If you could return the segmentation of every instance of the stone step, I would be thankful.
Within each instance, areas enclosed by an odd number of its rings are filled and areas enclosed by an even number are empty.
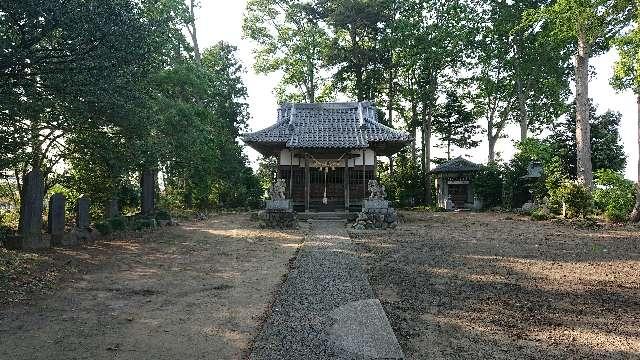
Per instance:
[[[297,214],[299,220],[346,220],[349,213],[343,212],[301,212]]]

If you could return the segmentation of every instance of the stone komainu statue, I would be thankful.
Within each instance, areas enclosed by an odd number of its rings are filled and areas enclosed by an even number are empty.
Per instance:
[[[377,180],[369,180],[368,183],[368,189],[371,194],[369,197],[369,200],[384,200],[386,197],[385,187],[383,185],[379,184]]]
[[[286,190],[286,183],[284,179],[277,179],[272,185],[269,190],[269,196],[271,200],[285,200],[286,198],[285,194]]]

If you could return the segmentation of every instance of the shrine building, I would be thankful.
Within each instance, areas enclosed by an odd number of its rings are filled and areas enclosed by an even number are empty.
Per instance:
[[[283,104],[278,110],[276,124],[252,133],[242,134],[244,142],[266,157],[275,156],[279,159],[278,166],[278,178],[285,179],[287,186],[287,197],[292,200],[295,211],[360,211],[364,200],[367,196],[367,186],[368,180],[376,179],[376,157],[394,155],[410,142],[411,138],[408,133],[391,128],[378,122],[377,109],[369,102],[349,102],[347,103]]]

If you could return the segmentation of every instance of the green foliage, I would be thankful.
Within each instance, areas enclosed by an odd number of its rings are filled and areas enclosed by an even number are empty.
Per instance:
[[[112,230],[113,232],[117,232],[124,231],[127,229],[127,223],[125,219],[126,218],[119,216],[121,217],[116,217],[106,220],[106,221]]]
[[[553,193],[552,197],[557,197],[558,200],[564,204],[565,214],[567,218],[584,217],[591,214],[593,210],[593,198],[590,190],[584,185],[574,181],[566,181],[555,191]]]
[[[558,168],[559,160],[555,155],[552,148],[546,141],[530,138],[523,140],[517,144],[517,152],[509,163],[505,165],[504,174],[505,185],[504,198],[504,205],[508,208],[519,208],[528,200],[532,197],[539,201],[548,196],[550,190],[558,187],[566,178]],[[529,165],[534,163],[540,163],[543,169],[543,177],[539,179],[532,178],[527,178]]]
[[[413,162],[406,149],[398,153],[394,160],[394,175],[390,176],[388,163],[378,162],[377,168],[378,172],[378,179],[385,187],[388,199],[396,202],[402,206],[414,206],[419,203],[424,203],[423,183],[424,177],[420,175],[420,164]],[[435,189],[431,192],[435,196]],[[434,186],[432,181],[432,187]]]
[[[591,136],[591,159],[594,172],[603,169],[610,169],[616,171],[623,171],[626,164],[626,156],[619,132],[621,117],[620,113],[608,111],[601,115],[597,115],[597,108],[591,104],[590,112]],[[548,141],[552,146],[562,162],[563,171],[575,179],[577,173],[576,166],[577,161],[576,142],[575,105],[572,105],[568,114],[562,119],[554,124],[552,128],[553,132],[549,137]]]
[[[156,210],[154,218],[158,221],[163,220],[171,220],[171,216],[169,212],[168,211],[163,209]]]
[[[635,14],[635,19],[636,25],[634,29],[628,33],[614,40],[614,44],[618,53],[619,57],[615,64],[613,76],[611,80],[611,85],[616,89],[620,91],[630,89],[637,95],[640,94],[640,69],[638,65],[640,62],[640,29],[638,26],[638,21],[640,18],[640,8],[636,3]]]
[[[278,175],[278,166],[279,160],[275,157],[270,157],[266,158],[262,158],[258,161],[258,165],[257,176],[260,182],[261,187],[264,191],[268,190],[276,179]]]
[[[315,102],[317,98],[321,99],[327,95],[325,91],[330,88],[327,79],[323,73],[324,62],[330,49],[330,39],[325,27],[321,26],[318,20],[318,11],[315,7],[316,1],[311,2],[296,0],[249,0],[247,5],[243,21],[243,33],[259,45],[254,53],[256,61],[255,68],[258,73],[269,73],[277,71],[282,71],[283,75],[277,89],[278,99],[282,101],[303,102]]]
[[[138,231],[146,229],[152,229],[156,227],[156,221],[153,219],[136,219],[133,224],[132,228],[134,229],[132,230]]]
[[[477,124],[472,112],[466,108],[459,96],[455,92],[449,91],[446,96],[447,100],[441,111],[437,113],[433,120],[432,124],[434,132],[444,144],[440,146],[445,148],[447,153],[447,158],[451,160],[451,147],[452,145],[462,149],[469,149],[478,146],[481,142],[475,139],[476,135],[480,132],[480,126]]]
[[[612,170],[604,169],[595,173],[595,181],[597,188],[593,191],[594,207],[599,211],[604,213],[607,219],[617,222],[627,220],[635,204],[635,186],[633,182],[625,179],[621,173]]]
[[[556,39],[563,41],[571,41],[582,37],[592,50],[594,56],[608,49],[609,41],[621,30],[627,25],[633,10],[630,0],[600,0],[596,1],[590,0],[557,0],[545,6],[528,11],[526,15],[526,21],[537,25],[541,22],[550,26],[552,36]]]
[[[552,217],[548,213],[540,209],[536,209],[530,215],[532,220],[537,221],[545,221],[550,219]]]
[[[483,166],[481,170],[477,174],[473,181],[473,186],[475,194],[478,197],[483,201],[483,207],[490,208],[500,205],[502,203],[503,187],[503,172],[499,165],[495,163],[492,163],[487,166]]]
[[[110,223],[106,222],[97,222],[99,223],[95,223],[94,225],[97,231],[102,235],[108,235],[112,233],[113,232],[113,228],[112,230]]]

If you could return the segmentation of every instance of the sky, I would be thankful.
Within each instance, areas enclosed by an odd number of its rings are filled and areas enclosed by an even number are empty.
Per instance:
[[[245,68],[244,80],[248,90],[248,101],[250,114],[249,127],[252,132],[271,125],[276,121],[277,102],[274,89],[280,78],[278,74],[258,75],[253,69],[253,54],[254,44],[248,39],[242,39],[242,20],[246,0],[201,0],[201,7],[197,15],[198,38],[202,49],[222,40],[230,43],[238,48],[238,56]],[[590,81],[590,95],[598,107],[599,114],[611,109],[622,113],[620,132],[627,158],[626,178],[637,179],[638,148],[637,143],[637,110],[636,101],[631,91],[616,93],[608,83],[613,71],[613,65],[618,57],[614,50],[590,60],[597,75]],[[514,152],[514,140],[519,138],[519,127],[514,124],[504,129],[508,139],[500,139],[495,148],[503,160],[509,160]],[[488,145],[485,139],[478,148],[471,150],[455,150],[453,156],[462,155],[477,163],[485,163],[488,152]],[[246,146],[245,150],[254,167],[259,154]],[[432,148],[433,157],[444,157],[443,151],[437,148]]]

